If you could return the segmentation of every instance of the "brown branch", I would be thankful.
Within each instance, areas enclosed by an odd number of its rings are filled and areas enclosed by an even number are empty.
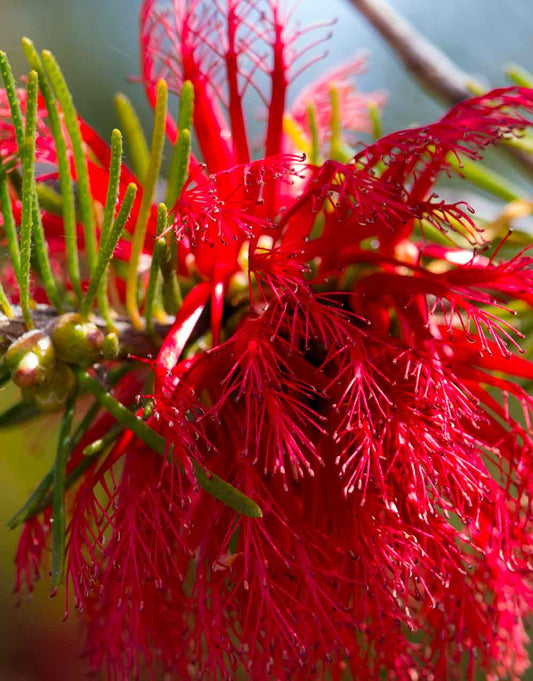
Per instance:
[[[115,318],[114,322],[119,338],[121,356],[126,357],[130,354],[142,357],[146,356],[157,351],[157,346],[151,338],[143,331],[136,330],[128,318]],[[9,318],[0,312],[0,348],[8,345],[23,334],[26,330],[20,309],[14,305],[14,318]],[[57,311],[53,308],[46,305],[37,305],[36,309],[31,312],[36,328],[45,331],[57,317]],[[157,335],[163,338],[171,326],[155,323],[155,330]],[[95,317],[93,321],[106,333],[106,324],[101,318]]]
[[[453,62],[445,53],[419,33],[409,22],[388,4],[387,0],[349,0],[353,6],[357,8],[383,37],[421,86],[445,103],[453,105],[472,96],[472,85],[476,85],[475,79]],[[533,173],[533,159],[531,155],[519,149],[507,147],[506,151],[529,173]]]
[[[439,98],[449,103],[455,104],[471,96],[469,86],[474,82],[473,78],[459,67],[442,51],[423,36],[402,16],[391,7],[386,0],[349,0],[385,39],[404,63],[409,72],[426,88]]]

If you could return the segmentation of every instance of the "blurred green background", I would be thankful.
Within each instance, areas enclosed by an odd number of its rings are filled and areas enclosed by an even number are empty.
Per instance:
[[[127,93],[140,112],[145,128],[149,130],[150,112],[144,100],[142,86],[126,81],[139,73],[137,38],[139,0],[0,0],[0,49],[6,50],[18,76],[27,71],[19,40],[24,34],[32,38],[38,47],[52,49],[63,69],[81,115],[107,138],[116,124],[111,99],[118,89]],[[49,418],[38,420],[24,430],[14,430],[0,434],[0,471],[2,490],[0,497],[0,681],[76,681],[83,678],[83,664],[79,659],[82,642],[76,615],[72,615],[66,623],[61,623],[64,607],[61,595],[52,601],[48,600],[48,586],[43,584],[32,599],[15,609],[16,599],[11,595],[16,534],[4,529],[6,520],[22,503],[48,468],[54,448],[57,422]],[[502,70],[507,62],[514,61],[533,71],[533,5],[531,0],[390,0],[426,36],[444,50],[466,70],[488,85],[504,85]],[[316,74],[364,49],[369,55],[369,70],[359,81],[362,90],[385,90],[389,96],[384,121],[386,130],[432,121],[443,109],[422,93],[406,74],[388,48],[346,0],[302,0],[297,11],[297,18],[305,23],[337,17],[334,38],[327,43],[328,56],[302,76],[295,85],[293,94]],[[16,397],[7,389],[0,392],[0,410]],[[533,680],[533,672],[524,678]]]

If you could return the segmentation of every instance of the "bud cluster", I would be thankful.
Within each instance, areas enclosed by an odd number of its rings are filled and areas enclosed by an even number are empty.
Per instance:
[[[4,359],[4,363],[11,373],[11,378],[16,385],[21,388],[23,399],[44,412],[56,412],[63,409],[68,399],[74,394],[76,387],[75,377],[70,365],[85,368],[99,361],[102,357],[113,358],[117,353],[117,334],[110,334],[106,337],[96,324],[77,313],[67,313],[58,317],[45,331],[34,329],[23,334],[8,347]]]

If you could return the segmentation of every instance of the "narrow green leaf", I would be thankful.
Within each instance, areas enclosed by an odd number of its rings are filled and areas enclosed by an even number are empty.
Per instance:
[[[191,132],[193,123],[194,103],[194,88],[191,81],[184,82],[180,96],[180,103],[177,123],[178,133],[178,138],[173,150],[169,172],[167,190],[165,200],[168,209],[171,209],[180,195],[188,174],[191,146]]]
[[[11,318],[14,316],[12,308],[6,295],[3,287],[0,281],[0,307],[3,311],[3,312],[6,317]]]
[[[517,64],[512,63],[507,66],[505,70],[505,74],[507,78],[517,85],[521,87],[529,88],[533,88],[533,75],[529,71]]]
[[[66,258],[69,280],[78,299],[81,299],[81,292],[76,223],[76,212],[74,194],[66,141],[63,132],[54,94],[48,82],[41,59],[32,42],[27,39],[23,39],[23,48],[29,64],[38,74],[39,80],[39,86],[45,102],[48,114],[48,123],[55,143],[61,195],[57,197],[61,200],[60,206],[64,224]],[[40,194],[39,198],[45,198],[45,202],[49,202],[52,190],[46,191],[45,187],[40,187]]]
[[[165,240],[161,235],[166,231],[168,226],[167,216],[168,214],[166,204],[162,203],[158,205],[157,222],[157,235],[156,246],[158,249],[158,260],[161,270],[163,278],[162,290],[164,310],[169,314],[175,315],[181,306],[183,301],[174,263],[171,254],[170,250]]]
[[[259,518],[263,517],[261,509],[254,501],[237,489],[212,472],[208,471],[204,468],[196,461],[192,459],[193,467],[199,486],[214,497],[235,511],[251,518]]]
[[[9,529],[14,529],[25,521],[38,514],[51,503],[51,496],[49,490],[53,480],[54,472],[53,467],[45,476],[29,499],[6,524]],[[71,454],[79,443],[100,409],[100,405],[97,400],[89,409],[75,430],[70,440],[69,451]],[[69,476],[67,476],[66,483],[66,489],[70,488]]]
[[[174,147],[169,173],[167,190],[165,199],[165,203],[169,210],[173,207],[180,195],[188,175],[191,146],[191,137],[189,129],[184,129],[179,132],[179,137]]]
[[[43,182],[37,182],[36,187],[38,202],[41,208],[47,212],[54,215],[63,216],[63,201],[62,196],[48,185]]]
[[[0,71],[4,85],[10,109],[11,116],[14,127],[17,144],[20,149],[24,143],[24,127],[22,115],[18,98],[16,91],[16,85],[11,67],[8,60],[5,52],[0,51]]]
[[[58,310],[63,311],[55,279],[52,274],[47,247],[42,226],[38,201],[35,188],[35,183],[33,182],[31,215],[33,227],[34,250],[43,285],[50,301]],[[19,152],[22,158],[25,143],[25,135],[22,117],[13,74],[5,53],[0,52],[0,69],[5,86]],[[12,177],[16,176],[13,172]]]
[[[381,138],[383,134],[383,129],[381,113],[379,108],[374,102],[370,102],[368,107],[370,119],[372,127],[372,134],[375,140],[377,140]]]
[[[119,130],[115,129],[112,133],[111,138],[111,156],[109,170],[109,180],[100,237],[100,249],[105,243],[115,216],[115,210],[118,198],[121,171],[123,147],[122,140],[122,136]],[[109,312],[108,285],[108,268],[106,267],[99,286],[97,295],[98,301],[98,306],[102,317],[106,322],[108,329],[113,330],[114,325]]]
[[[349,161],[351,156],[347,151],[343,142],[342,135],[341,117],[339,93],[337,88],[333,86],[330,89],[331,115],[330,134],[330,158],[344,163]]]
[[[27,501],[7,523],[7,529],[15,529],[24,522],[38,514],[43,508],[42,502],[50,487],[53,481],[53,471],[49,471],[44,477],[36,489]]]
[[[78,368],[74,369],[80,385],[91,393],[110,414],[122,425],[130,430],[146,444],[157,453],[162,456],[167,456],[168,450],[164,438],[154,431],[148,425],[115,399],[86,372]],[[207,471],[191,457],[198,484],[207,492],[234,510],[247,516],[254,518],[262,518],[262,511],[258,505],[237,489],[211,472]]]
[[[74,411],[74,400],[68,400],[60,429],[53,478],[52,513],[52,584],[55,589],[63,582],[65,558],[65,534],[66,530],[65,511],[65,486],[66,466],[69,450],[69,441]]]
[[[159,275],[160,261],[161,256],[166,253],[166,247],[162,249],[158,239],[155,243],[153,249],[148,282],[146,290],[144,313],[146,327],[146,331],[149,336],[154,337],[154,304],[157,292]]]
[[[93,442],[84,448],[83,453],[84,456],[94,456],[104,450],[109,444],[113,443],[124,430],[124,426],[118,423],[116,426],[112,427],[106,435]]]
[[[27,520],[33,517],[44,510],[51,503],[52,497],[50,490],[54,474],[53,467],[45,476],[29,499],[6,524],[9,529],[14,529]],[[70,455],[79,443],[94,419],[100,409],[100,404],[97,400],[88,410],[70,438],[69,453]],[[91,459],[88,459],[83,462],[84,468],[76,474],[77,469],[66,476],[66,482],[65,486],[67,490],[78,479],[81,474],[91,464]]]
[[[0,428],[5,428],[26,422],[40,415],[42,413],[36,407],[25,402],[19,402],[0,413]]]
[[[42,54],[42,60],[44,67],[63,112],[64,120],[71,142],[77,178],[77,191],[81,220],[84,228],[85,246],[89,270],[91,274],[96,264],[96,230],[93,204],[91,195],[87,163],[83,148],[83,142],[79,126],[77,114],[73,102],[72,97],[60,68],[50,51],[44,50]]]
[[[142,321],[138,311],[137,300],[138,269],[140,256],[145,238],[157,181],[159,174],[165,137],[165,131],[168,90],[165,80],[160,80],[157,84],[157,91],[153,131],[152,135],[149,165],[144,182],[142,199],[133,236],[130,259],[128,268],[126,284],[126,308],[134,326],[138,329],[142,328]]]
[[[9,195],[9,190],[5,173],[4,168],[1,167],[1,159],[0,162],[0,205],[3,221],[3,227],[7,242],[7,246],[10,260],[18,283],[20,272],[20,257],[17,233],[12,208],[11,199]]]
[[[461,156],[460,161],[455,154],[449,154],[446,159],[449,164],[453,168],[467,180],[474,185],[507,202],[525,198],[525,193],[518,187],[497,172],[490,169],[480,163]]]
[[[81,314],[87,316],[90,312],[94,299],[107,268],[131,211],[137,191],[137,186],[131,182],[126,191],[122,205],[110,231],[104,243],[101,244],[96,265],[92,274],[88,289],[81,305]]]
[[[186,80],[183,84],[180,96],[179,111],[177,124],[179,130],[185,129],[192,130],[194,109],[194,88],[193,84],[190,80]]]
[[[57,283],[51,269],[47,242],[45,237],[37,195],[36,188],[34,182],[33,187],[32,216],[34,250],[37,264],[37,268],[41,278],[43,286],[50,302],[60,313],[64,311],[61,299],[58,292]]]
[[[109,170],[109,179],[102,223],[100,241],[100,245],[105,244],[109,232],[113,223],[115,216],[115,210],[118,198],[123,148],[121,131],[114,129],[111,135],[111,143],[110,148],[111,154]]]
[[[126,143],[127,149],[132,171],[141,182],[144,182],[148,170],[150,155],[148,147],[139,119],[131,102],[128,97],[121,93],[115,95],[114,103],[119,122],[120,127],[123,132]]]
[[[21,309],[26,327],[31,330],[34,326],[30,310],[30,295],[29,291],[30,275],[32,224],[35,152],[35,143],[37,112],[38,78],[36,71],[31,71],[28,77],[26,120],[24,134],[24,145],[19,150],[22,157],[22,200],[20,234],[20,276],[18,282]]]
[[[310,163],[314,165],[319,165],[320,154],[319,139],[315,108],[313,104],[309,104],[307,108],[307,117],[311,135],[311,142]]]

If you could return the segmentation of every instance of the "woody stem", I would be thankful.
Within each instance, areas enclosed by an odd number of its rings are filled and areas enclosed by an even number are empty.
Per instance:
[[[455,104],[470,97],[481,87],[474,78],[464,71],[441,50],[422,35],[404,17],[391,7],[387,0],[349,0],[354,7],[359,10],[388,43],[393,50],[403,62],[407,69],[419,83],[433,95],[447,104]],[[507,147],[506,151],[530,173],[533,173],[533,159],[531,155],[519,149]]]
[[[157,352],[157,346],[154,341],[147,333],[137,330],[128,318],[118,318],[113,320],[118,334],[121,356],[126,357],[130,354],[141,357]],[[0,311],[0,349],[4,348],[26,332],[26,328],[21,309],[17,306],[13,306],[13,317],[8,317]],[[44,330],[59,316],[55,308],[45,305],[37,305],[32,314],[35,328]],[[170,329],[170,325],[155,323],[155,330],[158,336],[164,338]],[[92,319],[103,332],[107,333],[107,326],[106,321],[96,316]]]

